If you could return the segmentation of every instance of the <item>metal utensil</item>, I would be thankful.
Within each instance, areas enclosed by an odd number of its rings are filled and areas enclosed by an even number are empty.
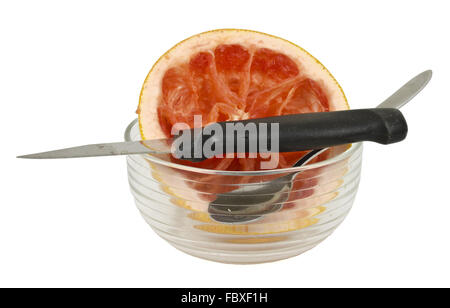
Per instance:
[[[282,208],[284,202],[288,200],[294,179],[300,172],[287,175],[265,183],[259,183],[252,185],[246,185],[236,190],[223,194],[219,194],[215,201],[210,203],[208,209],[209,214],[212,219],[221,223],[236,224],[246,223],[257,220],[267,214],[278,211]],[[428,70],[418,75],[409,81],[387,99],[377,106],[377,108],[400,108],[408,102],[414,97],[425,87],[432,77],[432,71]],[[328,148],[311,150],[299,160],[293,167],[301,166],[306,164],[314,158],[327,150]]]
[[[289,197],[289,193],[292,187],[293,179],[300,173],[292,173],[266,183],[259,183],[255,185],[247,185],[230,192],[218,195],[217,199],[209,204],[208,211],[211,218],[218,222],[232,224],[245,223],[257,220],[264,215],[280,210]],[[297,167],[305,165],[317,156],[330,148],[311,150],[292,166]]]
[[[167,154],[171,153],[170,140],[166,139],[143,140],[132,142],[125,142],[105,143],[85,145],[38,153],[19,156],[16,158],[39,159],[47,159],[72,158],[106,156],[120,155],[143,154]]]

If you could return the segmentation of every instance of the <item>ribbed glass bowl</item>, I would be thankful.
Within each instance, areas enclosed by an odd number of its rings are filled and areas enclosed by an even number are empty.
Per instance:
[[[224,263],[258,263],[274,261],[298,255],[312,248],[329,236],[344,219],[350,210],[357,191],[360,176],[362,152],[362,143],[351,145],[348,149],[334,157],[317,163],[295,168],[242,172],[210,170],[190,167],[173,163],[167,160],[148,155],[127,155],[127,163],[129,183],[136,205],[146,221],[158,235],[180,250],[197,257]],[[211,219],[208,213],[208,203],[216,199],[216,194],[234,190],[245,185],[257,185],[291,173],[298,173],[294,180],[289,199],[280,211],[268,214],[255,221],[242,224],[231,224],[219,223]],[[141,140],[137,119],[126,128],[125,141]]]

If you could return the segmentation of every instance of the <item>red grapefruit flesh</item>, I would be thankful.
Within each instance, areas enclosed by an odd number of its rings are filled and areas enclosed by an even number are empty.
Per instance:
[[[215,49],[208,52],[203,51],[192,55],[190,61],[168,69],[162,80],[162,95],[157,108],[159,123],[164,134],[169,138],[172,127],[175,123],[184,122],[193,127],[194,115],[202,115],[204,125],[215,122],[230,120],[273,116],[298,113],[330,111],[330,107],[324,90],[319,83],[303,75],[294,61],[282,53],[265,48],[249,49],[237,44],[220,44]],[[202,168],[226,170],[256,170],[260,164],[258,160],[220,159],[212,159],[191,165]],[[293,153],[281,154],[278,168],[289,167],[305,153]],[[186,163],[185,161],[175,160],[179,163]]]

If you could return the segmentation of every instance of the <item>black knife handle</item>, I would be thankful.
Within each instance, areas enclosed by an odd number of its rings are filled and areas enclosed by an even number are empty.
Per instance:
[[[202,156],[194,158],[194,144],[202,147],[208,139],[223,144],[223,153],[232,153],[242,152],[242,147],[238,148],[238,140],[245,145],[245,152],[249,152],[250,144],[256,142],[258,153],[260,148],[259,136],[264,135],[270,148],[272,141],[270,133],[273,125],[278,123],[278,134],[279,148],[277,152],[291,152],[315,149],[364,141],[371,141],[383,144],[389,144],[401,141],[407,136],[407,123],[401,112],[397,109],[391,108],[376,108],[372,109],[360,109],[340,111],[298,114],[245,120],[239,121],[221,122],[214,124],[220,126],[224,134],[220,136],[203,134],[204,128],[196,137],[191,139],[191,154],[181,158],[193,161],[199,161],[210,157]],[[230,125],[236,124],[247,127],[248,124],[256,128],[256,135],[251,133],[241,134],[240,139],[234,130],[230,130]],[[225,147],[227,138],[233,138],[235,147]],[[261,128],[265,122],[267,130]],[[191,129],[191,136],[195,135]],[[266,130],[269,133],[263,134]]]

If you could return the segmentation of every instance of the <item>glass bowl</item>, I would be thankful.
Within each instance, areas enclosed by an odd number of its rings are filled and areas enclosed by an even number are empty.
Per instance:
[[[160,157],[145,155],[127,155],[127,164],[129,184],[137,206],[143,217],[156,233],[178,249],[193,256],[219,262],[243,264],[270,262],[296,256],[314,247],[330,235],[344,219],[350,210],[357,192],[360,177],[362,153],[362,143],[357,143],[349,146],[330,159],[300,167],[255,171],[223,171],[203,169],[177,164]],[[210,218],[208,211],[208,204],[216,199],[217,194],[234,190],[246,185],[255,186],[291,173],[298,173],[294,180],[288,201],[284,203],[280,211],[266,214],[256,220],[242,224],[219,223]],[[126,128],[125,141],[141,140],[137,119]]]

